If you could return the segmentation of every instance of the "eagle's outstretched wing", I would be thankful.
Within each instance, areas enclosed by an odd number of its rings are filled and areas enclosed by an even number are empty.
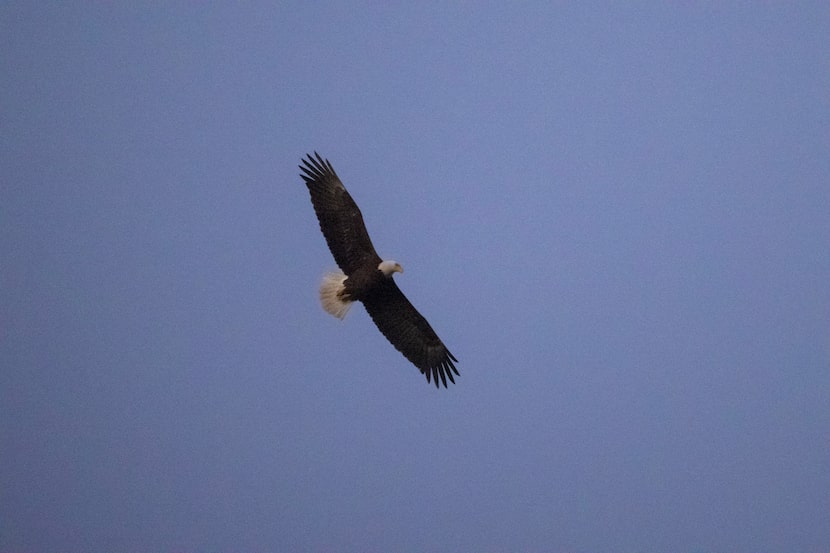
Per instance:
[[[351,275],[357,268],[370,264],[377,266],[381,261],[374,248],[365,226],[360,210],[334,171],[330,163],[315,152],[315,157],[308,155],[301,166],[302,176],[310,192],[312,203],[318,219],[322,233],[336,262],[346,275]]]
[[[453,363],[458,361],[449,351],[425,319],[413,306],[397,286],[393,279],[389,278],[383,280],[367,297],[362,300],[366,310],[384,337],[424,374],[428,382],[433,379],[437,388],[439,384],[439,376],[444,386],[447,387],[447,378],[454,383],[453,373],[459,375]]]

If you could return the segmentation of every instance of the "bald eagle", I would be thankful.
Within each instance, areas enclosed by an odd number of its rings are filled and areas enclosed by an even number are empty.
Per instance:
[[[320,298],[323,308],[331,315],[343,319],[353,301],[361,301],[375,324],[388,341],[424,374],[428,383],[432,380],[439,387],[438,378],[447,387],[447,378],[454,383],[453,373],[459,375],[453,362],[458,362],[439,338],[425,318],[416,310],[394,282],[392,274],[404,271],[400,264],[391,260],[382,260],[376,252],[364,224],[361,212],[328,161],[315,152],[315,157],[308,155],[299,168],[310,193],[312,203],[323,234],[334,258],[341,271],[325,274],[320,289]]]

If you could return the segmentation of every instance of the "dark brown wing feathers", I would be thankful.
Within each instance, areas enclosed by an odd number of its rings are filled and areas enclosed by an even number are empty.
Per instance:
[[[303,172],[301,176],[308,187],[321,230],[336,262],[346,275],[350,275],[358,268],[370,262],[376,266],[381,260],[375,251],[365,226],[360,210],[336,174],[330,163],[315,152],[316,159],[309,154],[300,167]]]
[[[397,349],[425,375],[428,382],[433,379],[437,388],[439,384],[439,376],[444,386],[447,387],[447,378],[454,383],[453,373],[459,374],[453,363],[458,361],[449,351],[425,319],[414,307],[400,290],[392,279],[388,278],[381,281],[363,301],[364,306],[378,328],[393,346]]]

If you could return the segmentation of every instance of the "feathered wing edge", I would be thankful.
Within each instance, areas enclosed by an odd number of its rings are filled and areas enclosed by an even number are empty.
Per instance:
[[[420,368],[421,373],[425,375],[428,383],[430,382],[430,376],[431,374],[437,388],[440,388],[438,381],[439,375],[444,386],[447,387],[447,378],[455,385],[453,374],[460,376],[460,375],[453,362],[459,362],[442,343],[443,350],[441,353],[442,360],[430,368]]]
[[[449,351],[425,319],[414,307],[390,277],[369,296],[362,300],[368,313],[386,339],[424,374],[428,382],[432,381],[440,388],[439,381],[447,388],[447,378],[450,382],[455,383],[453,374],[461,376],[453,363],[459,362]]]

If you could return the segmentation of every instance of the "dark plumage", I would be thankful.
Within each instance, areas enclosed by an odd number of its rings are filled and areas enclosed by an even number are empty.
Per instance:
[[[301,176],[308,187],[321,230],[336,262],[343,272],[326,275],[320,291],[323,306],[330,313],[340,318],[344,317],[350,302],[361,301],[378,328],[388,341],[425,375],[428,382],[433,381],[439,386],[438,378],[447,387],[447,378],[454,383],[453,374],[460,375],[452,362],[457,362],[423,316],[416,310],[397,286],[392,277],[393,272],[404,272],[398,263],[382,260],[376,252],[364,224],[361,212],[336,174],[330,163],[315,152],[314,157],[308,155],[301,166]]]

